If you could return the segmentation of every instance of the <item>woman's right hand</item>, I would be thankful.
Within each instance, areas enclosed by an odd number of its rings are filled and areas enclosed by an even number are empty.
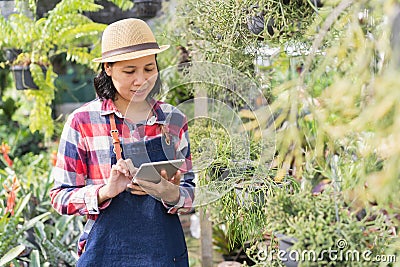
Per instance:
[[[107,181],[106,185],[100,188],[98,195],[98,202],[99,204],[109,199],[114,197],[125,190],[128,183],[129,185],[134,174],[130,171],[128,165],[132,164],[130,159],[125,160],[119,159],[116,164],[112,166],[110,173],[110,177]]]

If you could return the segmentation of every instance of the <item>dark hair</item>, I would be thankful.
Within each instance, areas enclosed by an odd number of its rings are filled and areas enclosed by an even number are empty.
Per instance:
[[[115,96],[117,91],[112,81],[111,77],[106,74],[105,70],[104,63],[101,63],[101,70],[99,74],[94,78],[94,86],[97,96],[102,99],[110,99],[114,101],[115,101]],[[161,81],[159,69],[158,64],[156,59],[156,66],[158,71],[157,78],[153,87],[147,97],[148,98],[152,97],[160,92],[161,88]],[[113,62],[107,63],[112,66]]]

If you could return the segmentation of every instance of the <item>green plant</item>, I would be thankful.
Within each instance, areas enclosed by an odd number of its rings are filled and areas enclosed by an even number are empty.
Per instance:
[[[275,234],[279,233],[294,238],[295,240],[292,250],[296,250],[301,256],[302,251],[307,251],[312,252],[312,256],[300,259],[303,265],[310,266],[316,266],[321,264],[328,266],[342,264],[358,266],[360,262],[352,262],[344,257],[333,258],[327,251],[356,251],[361,255],[364,251],[370,251],[372,256],[384,254],[385,250],[392,238],[388,231],[392,224],[383,213],[373,207],[363,210],[364,214],[357,210],[353,210],[344,200],[343,195],[335,191],[333,185],[317,195],[305,190],[292,194],[284,190],[276,190],[273,195],[267,199],[267,204],[265,208],[265,214],[267,222],[267,230]],[[375,264],[364,260],[363,264],[368,265]]]
[[[17,205],[15,209],[15,214],[7,213],[2,217],[0,227],[7,227],[1,230],[0,243],[0,255],[8,254],[5,258],[9,260],[12,258],[13,264],[18,265],[22,262],[30,262],[36,266],[74,266],[76,258],[75,252],[77,240],[83,228],[83,217],[73,217],[61,216],[52,209],[49,196],[49,190],[52,185],[52,181],[50,178],[50,173],[52,165],[52,153],[43,150],[40,154],[29,153],[13,158],[12,165],[8,166],[0,171],[0,181],[4,186],[5,189],[0,192],[0,212],[4,214],[7,204],[7,210],[10,210],[13,202],[22,203]],[[16,253],[17,248],[21,248],[25,248],[23,253]],[[9,184],[11,179],[13,186]],[[13,189],[14,194],[10,195]]]
[[[19,243],[25,231],[33,227],[42,220],[47,219],[50,213],[49,212],[43,213],[37,216],[33,217],[28,220],[23,220],[23,212],[30,199],[31,195],[27,194],[16,203],[16,210],[14,214],[6,213],[0,217],[0,227],[1,231],[0,240],[0,254],[3,257],[0,259],[1,265],[2,265],[12,260],[18,256],[26,247],[25,245]],[[4,213],[4,209],[1,209],[0,213]]]
[[[99,52],[98,44],[100,35],[106,25],[95,23],[83,15],[83,11],[96,11],[103,8],[92,0],[79,1],[75,0],[62,0],[50,11],[46,17],[40,18],[36,17],[36,1],[29,1],[29,6],[25,0],[17,1],[18,14],[13,14],[8,18],[0,17],[0,25],[3,30],[0,45],[1,49],[19,49],[20,52],[15,60],[7,63],[14,65],[18,64],[28,66],[34,81],[40,90],[29,90],[26,94],[27,98],[32,101],[33,105],[30,114],[30,130],[33,132],[37,130],[44,133],[48,139],[52,135],[54,128],[50,106],[54,97],[55,91],[54,80],[56,76],[51,65],[53,57],[66,52],[68,60],[94,68],[96,67],[91,61]],[[127,9],[133,5],[130,1],[121,0],[109,0]],[[41,65],[47,68],[44,73]],[[25,10],[28,5],[29,9]]]
[[[219,122],[204,118],[205,119],[200,118],[195,120],[189,124],[189,129],[193,129],[193,133],[191,136],[191,150],[193,159],[193,163],[195,167],[201,170],[205,168],[209,169],[218,168],[225,168],[229,167],[230,157],[232,150],[232,145],[229,134],[225,128]]]

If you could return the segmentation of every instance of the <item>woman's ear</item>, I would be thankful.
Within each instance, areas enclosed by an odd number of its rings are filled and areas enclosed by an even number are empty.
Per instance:
[[[104,69],[107,75],[110,76],[111,76],[111,64],[110,64],[107,62],[105,62],[104,65]]]

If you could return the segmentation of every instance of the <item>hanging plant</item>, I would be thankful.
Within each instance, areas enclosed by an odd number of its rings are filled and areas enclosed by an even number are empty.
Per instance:
[[[98,47],[100,36],[106,25],[94,22],[82,14],[86,11],[96,11],[102,8],[92,0],[63,0],[57,3],[53,9],[49,10],[46,16],[42,18],[36,16],[37,3],[29,0],[29,8],[25,1],[16,1],[16,8],[18,12],[7,17],[0,16],[0,26],[2,30],[2,38],[0,38],[0,48],[6,50],[11,57],[0,63],[0,67],[10,66],[13,72],[17,89],[37,89],[42,92],[27,92],[27,96],[32,98],[33,108],[30,112],[30,128],[32,132],[38,131],[44,133],[47,138],[51,136],[54,128],[52,117],[51,104],[54,98],[56,89],[53,82],[57,76],[53,71],[51,59],[58,55],[65,53],[68,60],[96,69],[97,65],[90,61],[97,56],[100,51]],[[123,7],[127,5],[126,0],[108,0]]]
[[[256,34],[260,34],[263,36],[266,41],[273,43],[280,43],[285,42],[291,39],[300,38],[305,32],[314,19],[316,14],[316,9],[322,7],[321,1],[313,0],[308,1],[298,0],[284,0],[278,1],[264,0],[259,3],[256,8],[252,8],[251,12],[256,12],[263,15],[265,24],[267,30]]]
[[[35,89],[39,89],[38,85],[34,82],[31,71],[30,70],[30,66],[19,65],[15,65],[11,67],[11,71],[12,71],[15,83],[16,89],[19,90]],[[40,66],[44,75],[48,69],[44,66],[42,65]]]
[[[161,9],[162,5],[162,1],[160,0],[134,0],[134,6],[133,10],[136,15],[136,17],[143,19],[148,19],[152,18],[156,16],[158,11]]]

